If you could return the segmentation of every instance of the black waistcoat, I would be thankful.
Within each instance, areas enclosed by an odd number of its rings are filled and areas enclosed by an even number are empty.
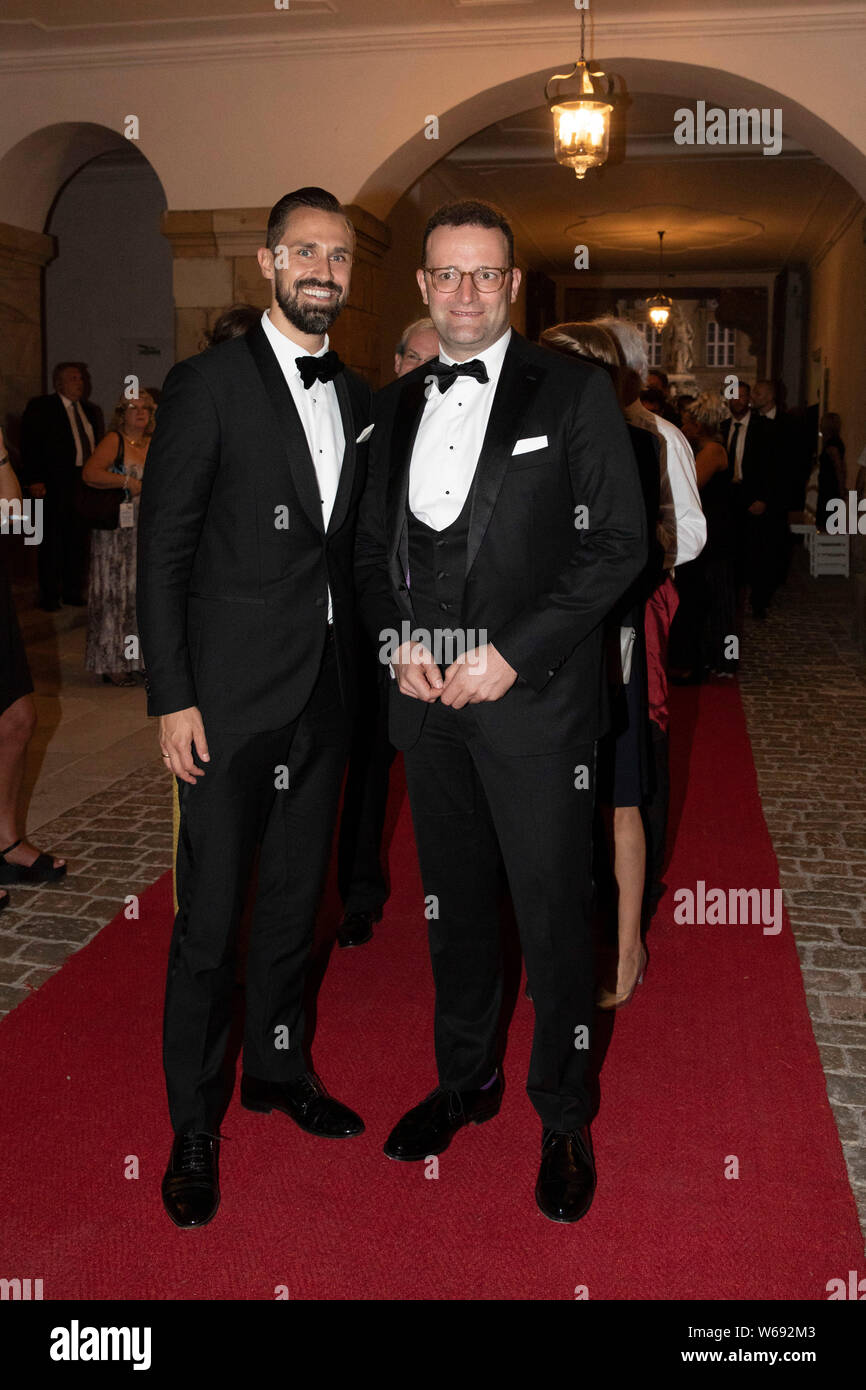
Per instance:
[[[407,523],[409,586],[416,626],[428,631],[434,639],[437,630],[453,630],[462,627],[467,547],[474,486],[474,480],[458,518],[443,530],[436,531],[414,515],[407,504]]]

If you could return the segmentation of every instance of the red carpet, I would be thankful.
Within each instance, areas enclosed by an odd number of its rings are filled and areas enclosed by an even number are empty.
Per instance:
[[[573,1299],[578,1285],[593,1299],[825,1299],[827,1281],[862,1265],[862,1240],[808,1017],[791,929],[769,937],[757,926],[677,926],[671,896],[677,887],[776,887],[778,883],[737,692],[725,687],[678,692],[673,738],[674,781],[681,789],[689,773],[667,894],[651,931],[648,980],[617,1019],[602,1074],[602,1105],[594,1130],[600,1184],[591,1213],[575,1228],[547,1223],[533,1205],[540,1129],[524,1091],[533,1007],[520,994],[511,1026],[503,1110],[496,1121],[459,1135],[430,1179],[421,1165],[392,1164],[380,1153],[384,1137],[398,1116],[435,1084],[431,1042],[432,991],[408,812],[404,802],[391,850],[394,890],[386,918],[369,947],[334,954],[320,995],[315,1061],[331,1090],[363,1113],[368,1129],[361,1139],[333,1144],[306,1136],[283,1117],[250,1115],[234,1100],[224,1123],[221,1209],[213,1224],[200,1232],[177,1232],[162,1211],[158,1189],[170,1142],[160,1066],[161,994],[170,921],[170,879],[165,875],[143,899],[140,923],[117,919],[0,1026],[3,1108],[1,1191],[3,1276],[42,1277],[45,1298],[273,1299],[279,1285],[294,1299]],[[131,1154],[140,1162],[137,1180],[123,1176]],[[739,1178],[724,1177],[732,1155],[739,1161]]]

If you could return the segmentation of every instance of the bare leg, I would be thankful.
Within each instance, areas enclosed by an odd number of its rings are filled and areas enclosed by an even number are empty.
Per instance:
[[[23,838],[23,829],[19,817],[19,804],[27,746],[36,724],[36,712],[32,695],[27,694],[12,703],[0,716],[0,851],[21,837],[23,841],[6,855],[7,863],[30,866],[41,852]],[[55,869],[66,862],[56,857],[53,861]]]
[[[637,976],[641,957],[641,920],[646,864],[646,840],[640,808],[636,806],[616,807],[613,816],[613,863],[618,892],[618,963],[615,994],[627,993]]]

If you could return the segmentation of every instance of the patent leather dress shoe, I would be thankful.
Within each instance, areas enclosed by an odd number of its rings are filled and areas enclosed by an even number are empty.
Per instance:
[[[535,1191],[537,1205],[545,1217],[559,1223],[573,1223],[581,1219],[588,1211],[592,1203],[596,1185],[596,1175],[589,1129],[586,1125],[582,1129],[569,1133],[561,1133],[544,1128],[542,1138],[542,1158]]]
[[[437,1088],[420,1103],[404,1115],[391,1132],[384,1147],[384,1153],[390,1158],[401,1161],[422,1161],[445,1150],[459,1130],[469,1123],[479,1125],[494,1117],[499,1112],[503,1091],[502,1073],[497,1072],[494,1084],[488,1088],[461,1092]]]
[[[218,1177],[218,1137],[205,1132],[185,1132],[175,1136],[168,1165],[162,1183],[162,1197],[165,1210],[176,1226],[185,1229],[206,1225],[215,1215],[221,1201]]]
[[[317,1076],[311,1072],[286,1082],[269,1082],[243,1074],[241,1088],[241,1104],[248,1110],[265,1113],[277,1110],[285,1114],[308,1133],[327,1138],[348,1138],[364,1133],[364,1123],[356,1113],[330,1096]]]
[[[339,946],[345,948],[359,946],[369,941],[373,935],[373,924],[381,918],[381,912],[377,913],[370,911],[361,911],[345,914],[338,928],[337,937]]]

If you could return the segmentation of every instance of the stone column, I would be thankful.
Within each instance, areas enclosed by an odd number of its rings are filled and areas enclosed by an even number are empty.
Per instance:
[[[20,416],[29,398],[43,392],[42,289],[42,270],[56,256],[56,241],[50,236],[0,222],[0,421],[13,448],[17,445]]]
[[[265,243],[268,209],[221,209],[209,211],[165,212],[161,228],[173,248],[176,347],[178,361],[203,350],[205,334],[223,310],[238,301],[266,308],[270,301],[270,285],[261,275],[256,258],[257,249]],[[357,230],[356,251],[350,299],[330,335],[334,346],[349,366],[364,376],[374,388],[379,384],[379,336],[383,298],[385,292],[383,260],[390,240],[388,229],[363,209],[352,205],[347,210]]]

